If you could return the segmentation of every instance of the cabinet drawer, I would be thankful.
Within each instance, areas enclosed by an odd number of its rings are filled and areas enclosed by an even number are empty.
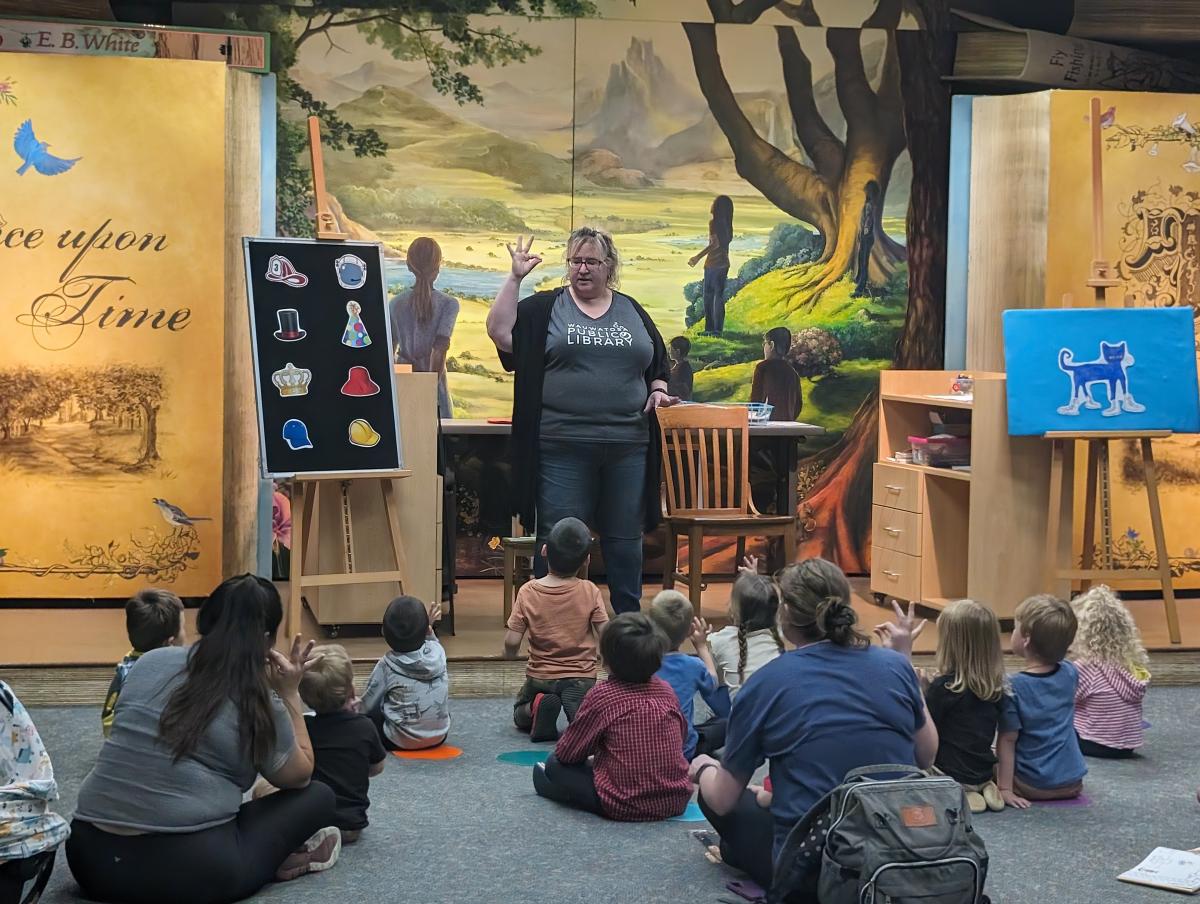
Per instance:
[[[873,500],[875,504],[917,513],[922,512],[921,485],[921,476],[918,471],[889,465],[884,463],[875,463],[873,474]]]
[[[873,545],[872,550],[871,591],[904,600],[917,600],[921,599],[920,574],[921,558]]]
[[[922,518],[920,514],[874,504],[872,522],[872,545],[883,549],[896,551],[912,556],[920,556],[921,552],[920,530]]]

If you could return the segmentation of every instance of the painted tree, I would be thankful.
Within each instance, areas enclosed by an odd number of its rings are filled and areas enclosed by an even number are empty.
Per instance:
[[[384,156],[388,146],[373,129],[356,129],[288,76],[299,49],[308,41],[323,40],[331,50],[337,49],[337,33],[352,28],[390,52],[395,59],[424,61],[435,89],[461,103],[483,103],[483,92],[461,69],[470,65],[501,66],[537,55],[541,49],[520,38],[515,31],[479,23],[477,16],[500,14],[532,18],[547,16],[584,16],[596,13],[593,0],[451,0],[431,4],[428,0],[391,0],[385,8],[368,8],[341,0],[316,0],[294,6],[242,5],[224,15],[231,27],[271,32],[271,69],[277,74],[280,111],[277,134],[277,197],[279,228],[286,235],[312,235],[309,208],[312,202],[306,163],[307,134],[301,122],[286,113],[290,108],[321,119],[323,144],[335,150],[349,149],[358,157]]]
[[[129,413],[136,412],[141,415],[143,434],[141,451],[135,466],[151,464],[160,460],[160,454],[157,447],[158,437],[158,414],[165,395],[162,374],[160,370],[136,365],[120,364],[110,366],[105,369],[103,382],[112,394],[111,403],[114,410]]]
[[[813,296],[844,274],[855,249],[837,246],[843,234],[860,222],[862,207],[853,189],[873,172],[889,173],[896,156],[907,144],[913,171],[906,233],[909,291],[905,322],[896,349],[894,367],[905,369],[938,368],[942,363],[945,308],[945,253],[949,119],[949,93],[940,77],[949,71],[948,0],[882,0],[863,27],[888,29],[888,46],[878,88],[872,91],[862,68],[861,34],[854,30],[829,30],[825,40],[834,59],[837,94],[848,123],[845,143],[833,136],[812,103],[811,68],[791,28],[776,28],[789,100],[800,141],[812,161],[811,167],[791,160],[754,134],[733,100],[719,65],[714,25],[686,25],[700,84],[734,151],[740,173],[783,210],[822,229],[813,219],[833,212],[832,199],[838,199],[836,219],[824,223],[838,238],[817,267],[798,284],[797,303]],[[870,570],[871,468],[875,459],[878,425],[877,396],[865,398],[840,441],[805,463],[821,465],[822,472],[801,503],[803,520],[814,525],[801,539],[798,555],[830,557],[852,574]],[[772,6],[804,25],[820,26],[810,0],[798,3],[769,0],[707,0],[717,22],[753,22]],[[920,30],[896,30],[903,10],[916,16]],[[887,262],[875,253],[871,267],[885,267]],[[879,253],[882,233],[877,222],[875,251]],[[885,134],[871,135],[872,120]]]
[[[790,310],[801,310],[853,268],[869,182],[878,184],[880,202],[875,204],[871,227],[875,236],[868,268],[872,282],[884,283],[906,257],[905,248],[890,238],[882,228],[883,202],[895,162],[906,146],[897,37],[894,23],[889,29],[877,87],[873,88],[864,64],[861,31],[854,29],[828,29],[824,41],[833,59],[836,94],[846,122],[846,139],[839,139],[818,112],[813,89],[812,65],[793,27],[779,25],[775,30],[779,61],[796,136],[810,162],[796,161],[760,135],[742,109],[724,73],[718,45],[717,23],[754,23],[769,9],[776,6],[804,25],[821,25],[811,5],[772,0],[707,0],[714,23],[684,23],[699,87],[733,152],[736,171],[782,211],[813,226],[825,240],[822,255],[814,264],[794,268]],[[877,12],[870,21],[872,27],[887,27]]]

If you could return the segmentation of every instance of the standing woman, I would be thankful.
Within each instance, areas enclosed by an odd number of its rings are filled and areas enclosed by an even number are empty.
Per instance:
[[[856,627],[856,616],[850,604],[850,587],[840,568],[823,559],[810,559],[783,568],[778,579],[781,596],[779,620],[785,638],[797,647],[761,667],[740,689],[729,718],[726,748],[720,763],[706,755],[694,758],[691,769],[702,811],[720,835],[724,862],[746,872],[765,889],[772,885],[774,858],[793,826],[853,768],[880,763],[932,765],[937,749],[937,731],[928,714],[913,668],[906,657],[914,632],[911,615],[891,632],[892,650],[872,645]],[[746,787],[762,762],[769,761],[772,793]]]
[[[669,366],[663,339],[647,313],[632,297],[616,291],[621,259],[609,233],[581,226],[567,240],[568,286],[537,292],[519,301],[521,282],[543,259],[530,251],[533,239],[509,247],[513,270],[498,293],[487,318],[487,328],[506,370],[515,371],[512,441],[514,510],[527,529],[535,526],[538,550],[554,523],[571,515],[585,521],[600,536],[612,607],[618,613],[640,609],[643,533],[654,529],[660,519],[660,454],[656,422],[649,412],[678,401],[667,393]],[[545,562],[535,563],[539,574],[545,574]]]
[[[730,197],[719,194],[711,204],[708,245],[687,262],[693,267],[703,258],[705,259],[703,286],[705,333],[720,335],[723,330],[725,314],[725,292],[728,274],[730,268],[729,247],[733,237],[733,203]]]
[[[445,367],[447,354],[460,307],[458,300],[432,287],[440,272],[442,253],[436,241],[428,237],[417,237],[409,246],[406,257],[406,265],[414,277],[414,285],[391,299],[389,308],[396,363],[411,365],[415,372],[438,373],[438,408],[440,418],[453,418]]]
[[[272,649],[283,612],[279,594],[270,582],[249,574],[225,580],[202,604],[196,621],[200,638],[191,648],[165,647],[145,653],[130,672],[117,705],[112,732],[82,786],[66,850],[70,869],[88,899],[125,904],[216,904],[247,898],[272,879],[283,880],[332,867],[340,850],[340,833],[333,827],[335,798],[329,786],[310,780],[314,761],[297,686],[314,661],[296,635],[288,657]],[[242,798],[260,773],[281,791],[243,805]]]

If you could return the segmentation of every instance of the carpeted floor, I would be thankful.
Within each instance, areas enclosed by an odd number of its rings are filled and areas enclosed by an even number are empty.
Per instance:
[[[347,848],[333,871],[266,888],[255,900],[276,902],[403,901],[414,904],[532,902],[548,904],[651,904],[655,902],[718,902],[732,873],[708,862],[689,832],[705,823],[619,824],[560,807],[534,796],[528,767],[497,763],[500,752],[536,748],[510,726],[508,700],[455,700],[451,742],[465,751],[461,759],[438,762],[389,761],[383,775],[372,781],[371,826],[358,844]],[[1118,904],[1172,899],[1170,894],[1117,882],[1114,875],[1135,864],[1156,845],[1181,848],[1200,847],[1200,808],[1194,796],[1200,773],[1196,750],[1197,694],[1195,688],[1159,688],[1149,691],[1145,717],[1151,722],[1144,758],[1122,762],[1091,761],[1085,788],[1091,803],[1085,807],[1042,807],[977,816],[976,825],[991,854],[990,894],[997,904]],[[68,815],[101,742],[96,708],[33,708],[33,716],[52,755],[62,793],[59,811]],[[56,904],[78,900],[78,892],[61,854],[45,901]]]

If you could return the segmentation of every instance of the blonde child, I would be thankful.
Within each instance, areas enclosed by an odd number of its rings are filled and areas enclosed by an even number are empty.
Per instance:
[[[1087,770],[1074,729],[1074,700],[1079,676],[1074,664],[1064,659],[1076,635],[1077,619],[1069,603],[1045,594],[1027,598],[1016,608],[1011,643],[1013,653],[1026,659],[1025,668],[1010,677],[1011,693],[1003,697],[997,745],[997,783],[1006,805],[1027,809],[1030,800],[1053,800],[1079,797]]]
[[[950,603],[937,618],[938,634],[936,673],[925,694],[928,710],[938,730],[939,744],[934,767],[963,785],[971,811],[1003,810],[1005,805],[993,777],[996,760],[993,750],[1005,686],[1005,678],[999,621],[990,608],[973,600],[965,599]]]
[[[1143,700],[1150,677],[1147,655],[1134,619],[1118,597],[1107,586],[1096,586],[1073,600],[1072,605],[1079,623],[1071,654],[1079,674],[1075,702],[1074,724],[1082,754],[1099,758],[1128,758],[1143,744]]]
[[[322,781],[332,789],[336,797],[334,824],[340,830],[343,845],[357,841],[368,822],[366,814],[370,804],[368,793],[370,778],[382,773],[386,756],[379,734],[369,718],[359,712],[359,703],[354,686],[353,666],[344,648],[336,643],[314,647],[312,655],[320,658],[301,678],[299,690],[302,701],[315,712],[304,716],[314,755],[313,779]]]
[[[719,681],[727,687],[731,700],[757,670],[783,653],[786,648],[777,628],[778,590],[772,579],[743,567],[732,589],[729,610],[730,625],[713,634],[708,638]]]

